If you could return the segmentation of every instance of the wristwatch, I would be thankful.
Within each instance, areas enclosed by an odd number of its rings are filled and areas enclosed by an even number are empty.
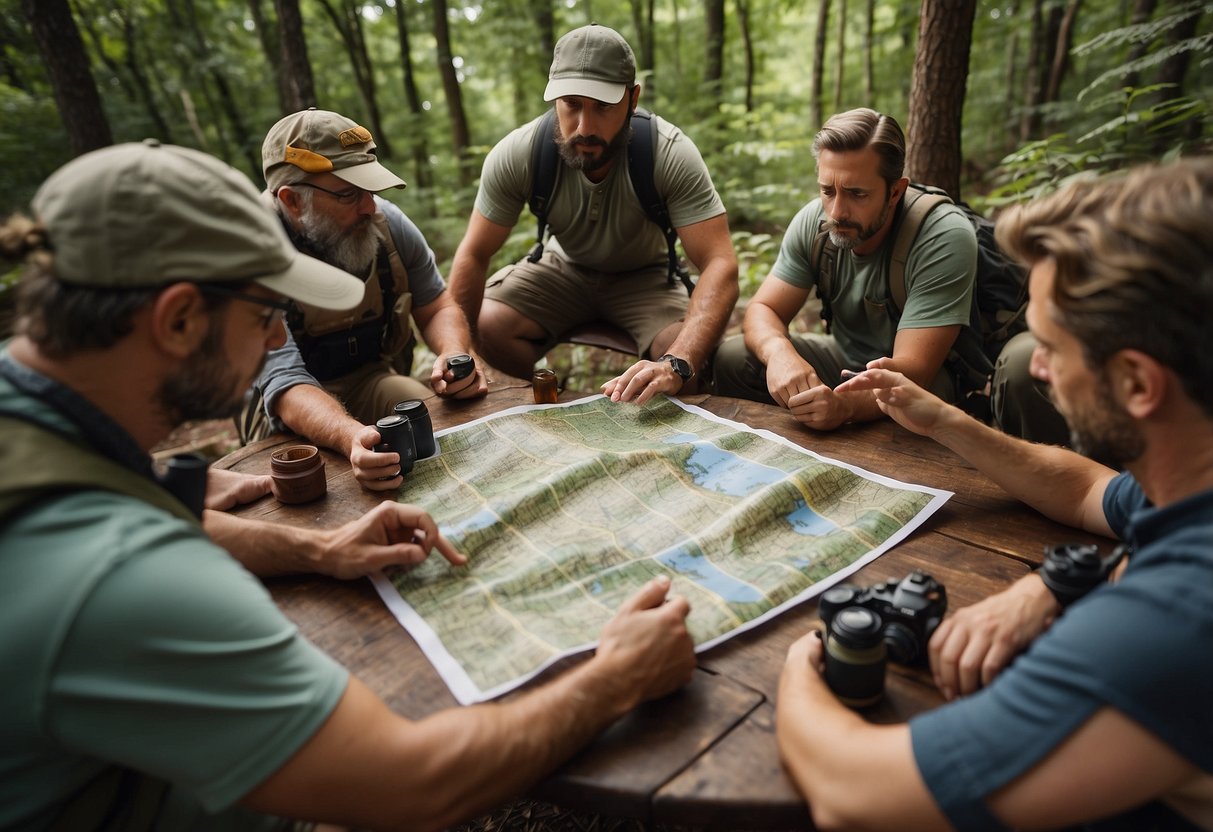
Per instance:
[[[694,375],[694,371],[690,364],[684,359],[668,354],[666,354],[657,359],[659,361],[666,361],[680,378],[684,384]]]

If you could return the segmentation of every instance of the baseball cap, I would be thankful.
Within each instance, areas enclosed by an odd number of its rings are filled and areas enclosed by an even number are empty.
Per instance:
[[[395,187],[404,188],[406,183],[378,162],[374,142],[370,131],[348,118],[334,112],[309,108],[280,119],[267,133],[262,150],[263,171],[269,189],[273,194],[284,184],[291,166],[313,174],[328,172],[366,191],[377,192]]]
[[[584,96],[612,104],[620,102],[628,88],[634,84],[636,68],[634,54],[625,39],[616,31],[608,27],[592,23],[567,33],[559,39],[555,47],[544,99],[549,102],[564,96]]]
[[[180,281],[196,283],[252,281],[292,299],[318,307],[341,310],[354,307],[363,299],[364,283],[352,275],[296,251],[275,214],[260,200],[258,191],[246,176],[204,152],[150,141],[121,144],[83,154],[55,171],[36,192],[31,206],[45,228],[54,257],[54,274],[65,283],[96,288],[152,288]]]

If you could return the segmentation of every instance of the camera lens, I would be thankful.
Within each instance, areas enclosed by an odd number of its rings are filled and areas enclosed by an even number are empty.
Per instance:
[[[884,629],[884,640],[889,658],[896,663],[907,665],[913,664],[919,657],[921,652],[920,647],[913,631],[904,624],[897,622],[890,622]]]
[[[869,706],[879,701],[884,692],[887,657],[883,633],[883,621],[878,614],[863,607],[849,606],[836,613],[828,625],[825,658],[825,679],[829,687],[843,703],[853,708]]]
[[[826,591],[820,598],[818,607],[819,617],[828,625],[833,616],[842,609],[855,604],[859,593],[852,585],[843,584]]]

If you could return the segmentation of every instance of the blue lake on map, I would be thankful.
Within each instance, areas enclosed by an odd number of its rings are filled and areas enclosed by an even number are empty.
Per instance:
[[[728,575],[709,562],[701,552],[683,547],[678,547],[655,555],[655,559],[677,572],[687,577],[731,603],[749,603],[762,601],[765,597],[754,587]]]
[[[691,434],[677,434],[664,440],[668,444],[689,444],[693,446],[691,454],[684,466],[697,485],[731,496],[743,497],[762,487],[776,483],[786,478],[786,474],[782,471],[747,460],[706,441],[698,440]]]

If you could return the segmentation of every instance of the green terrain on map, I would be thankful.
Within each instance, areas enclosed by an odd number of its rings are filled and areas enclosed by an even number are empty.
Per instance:
[[[932,501],[933,493],[883,484],[779,442],[697,414],[661,397],[643,407],[596,398],[583,403],[497,416],[440,437],[440,456],[417,463],[398,499],[425,507],[459,550],[470,556],[470,566],[456,569],[435,555],[413,571],[392,573],[391,584],[440,639],[447,652],[483,692],[533,672],[560,654],[591,644],[622,601],[653,576],[666,573],[691,606],[688,626],[696,645],[716,639],[796,597],[819,580],[858,560],[899,531]]]

